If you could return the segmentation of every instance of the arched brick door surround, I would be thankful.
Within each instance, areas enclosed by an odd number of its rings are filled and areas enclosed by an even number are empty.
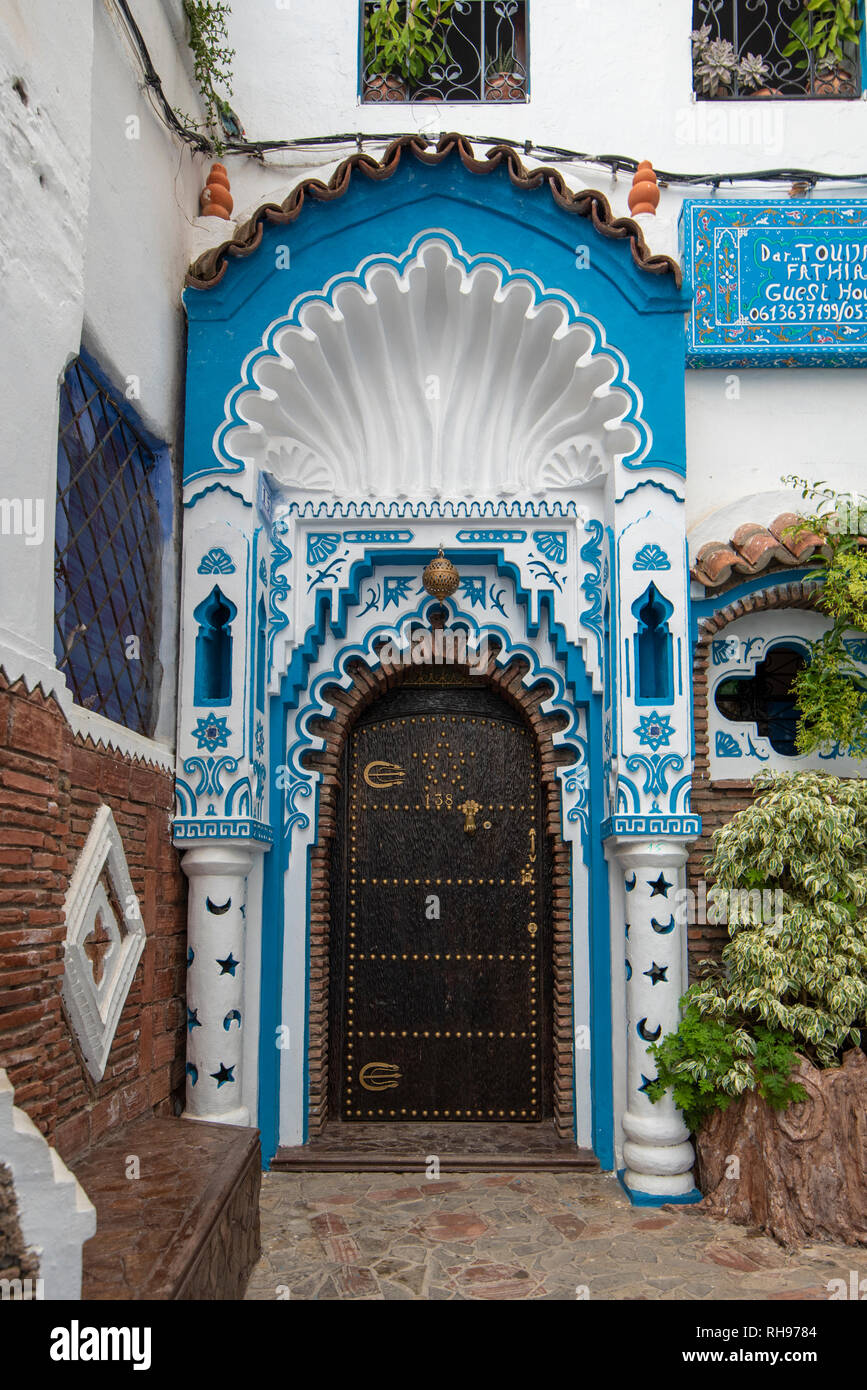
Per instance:
[[[311,857],[308,1134],[312,1138],[323,1131],[328,1117],[329,993],[330,975],[330,890],[332,847],[337,830],[337,812],[344,747],[350,731],[363,710],[383,694],[403,683],[413,668],[382,665],[372,669],[358,659],[346,667],[354,683],[348,691],[332,684],[323,692],[335,710],[331,718],[311,721],[310,730],[325,740],[324,749],[305,755],[304,764],[321,772],[317,834]],[[500,669],[492,656],[483,681],[521,713],[536,738],[552,867],[553,1019],[553,1065],[554,1119],[557,1133],[564,1138],[574,1138],[575,1112],[573,1046],[573,1018],[570,848],[563,839],[557,769],[573,760],[570,752],[553,746],[552,735],[562,727],[562,716],[542,714],[540,707],[554,691],[544,679],[529,689],[521,684],[530,664],[519,656]],[[454,666],[456,674],[465,673],[466,667]]]

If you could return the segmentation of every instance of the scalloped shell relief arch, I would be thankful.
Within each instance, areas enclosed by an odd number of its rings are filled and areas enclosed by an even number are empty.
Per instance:
[[[336,497],[531,497],[552,492],[569,497],[608,473],[617,459],[645,452],[650,434],[640,415],[640,400],[621,352],[606,345],[600,324],[583,316],[567,294],[548,292],[529,272],[513,272],[499,257],[468,258],[452,235],[438,232],[417,237],[403,258],[370,257],[354,273],[336,277],[319,294],[302,296],[287,317],[270,326],[261,346],[245,362],[242,382],[231,395],[215,445],[221,457],[266,470],[285,495],[328,493]]]

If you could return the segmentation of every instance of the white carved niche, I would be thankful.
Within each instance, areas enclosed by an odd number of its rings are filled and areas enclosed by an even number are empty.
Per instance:
[[[634,451],[641,441],[637,427],[627,420],[633,401],[621,378],[622,365],[598,340],[598,327],[571,318],[563,294],[551,295],[532,277],[491,259],[472,264],[452,235],[431,230],[419,237],[399,264],[388,257],[371,258],[354,276],[340,276],[318,295],[305,296],[294,320],[268,326],[268,351],[257,355],[224,441],[227,458],[270,471],[282,487],[314,495],[326,492],[339,498],[524,497],[574,493],[609,473],[614,459]]]
[[[90,1072],[96,1081],[102,1079],[118,1023],[146,940],[139,903],[131,881],[121,837],[109,806],[99,807],[70,882],[65,902],[67,929],[62,997]],[[105,886],[103,874],[108,878],[116,904],[120,906],[120,920]],[[92,936],[95,942],[89,953],[87,944]]]

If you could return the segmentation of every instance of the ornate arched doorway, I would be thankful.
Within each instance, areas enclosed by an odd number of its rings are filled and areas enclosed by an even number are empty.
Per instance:
[[[448,611],[476,643],[499,639],[499,687],[565,720],[538,756],[552,845],[552,1106],[558,1127],[611,1168],[624,1156],[626,1187],[652,1201],[689,1192],[692,1154],[674,1107],[647,1099],[649,1041],[674,1025],[684,978],[675,927],[660,961],[655,895],[676,892],[689,838],[700,828],[690,809],[688,582],[683,520],[683,308],[676,263],[648,255],[637,228],[613,219],[601,194],[568,195],[554,171],[523,171],[505,151],[483,162],[451,137],[435,153],[395,143],[381,167],[362,157],[342,165],[318,214],[321,185],[252,221],[220,274],[221,254],[185,298],[190,321],[182,667],[175,836],[190,877],[190,986],[208,994],[189,1026],[188,1113],[261,1125],[265,1158],[316,1139],[327,1124],[330,1085],[331,861],[344,742],[365,704],[398,682],[378,658],[380,640],[405,645],[424,618],[423,569],[441,546],[462,577]],[[215,586],[235,605],[231,701],[197,704],[193,614]],[[242,999],[229,1010],[209,973],[214,907],[221,911]],[[568,742],[574,749],[569,764],[555,761]]]
[[[351,688],[325,687],[334,717],[312,721],[325,746],[304,760],[321,772],[317,843],[311,857],[311,918],[308,1059],[308,1134],[333,1136],[346,1126],[412,1123],[545,1124],[553,1135],[574,1139],[575,1113],[573,947],[570,883],[572,848],[562,836],[559,770],[575,761],[576,748],[553,742],[567,716],[541,711],[553,692],[549,681],[527,679],[528,662],[520,656],[499,667],[493,657],[483,680],[458,666],[402,668],[353,662]]]

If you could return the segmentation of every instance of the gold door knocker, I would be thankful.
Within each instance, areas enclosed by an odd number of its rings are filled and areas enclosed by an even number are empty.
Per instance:
[[[458,810],[464,814],[465,820],[464,831],[468,834],[473,834],[477,828],[475,817],[478,812],[483,809],[482,804],[470,799],[459,805]]]

